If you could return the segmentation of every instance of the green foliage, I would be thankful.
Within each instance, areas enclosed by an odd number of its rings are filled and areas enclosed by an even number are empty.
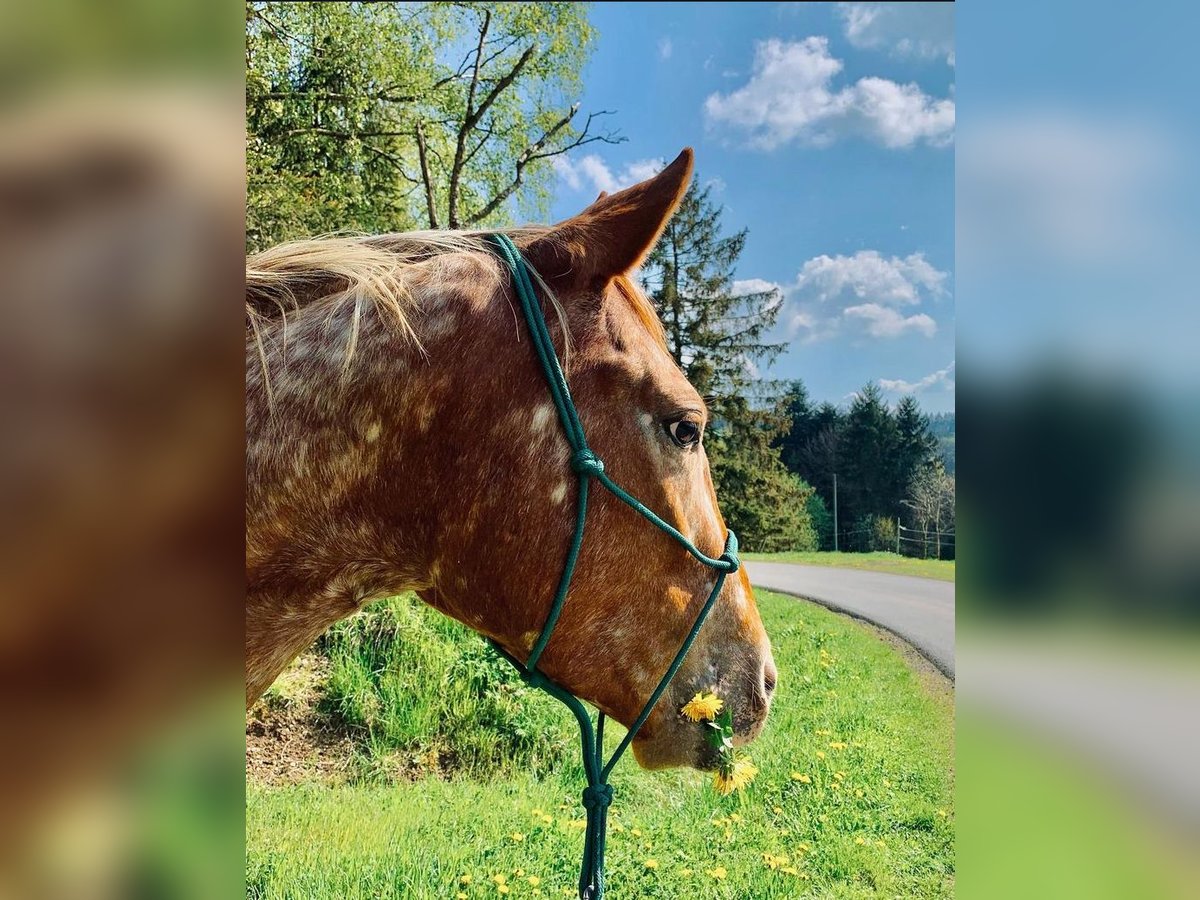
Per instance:
[[[340,230],[378,233],[424,227],[459,227],[505,223],[512,212],[542,213],[549,198],[552,156],[594,140],[619,140],[576,124],[581,71],[590,55],[595,36],[584,5],[569,3],[249,3],[247,6],[247,240],[257,250],[284,239]]]
[[[338,624],[322,638],[321,648],[331,665],[322,707],[333,719],[359,736],[368,755],[380,757],[393,753],[442,771],[477,773],[500,769],[541,771],[558,762],[574,740],[551,699],[524,686],[514,670],[476,634],[409,596],[374,603],[361,613]]]
[[[813,489],[783,466],[776,451],[770,445],[771,431],[760,421],[756,422],[747,410],[741,412],[742,425],[713,428],[706,440],[713,480],[727,524],[736,533],[745,549],[761,551],[794,550],[815,550],[818,546],[818,535],[813,525],[808,505]]]
[[[834,474],[837,478],[838,549],[868,552],[873,550],[896,551],[896,519],[910,528],[917,527],[918,516],[913,507],[913,488],[941,470],[939,440],[933,436],[931,423],[913,396],[902,397],[894,410],[889,409],[877,384],[867,383],[844,412],[827,403],[815,407],[802,381],[791,382],[778,401],[784,422],[775,444],[786,467],[814,486],[832,517],[834,498]],[[923,546],[919,541],[900,540],[903,552],[922,556]],[[833,543],[821,545],[829,550]],[[953,479],[948,490],[953,493]]]
[[[846,618],[792,599],[759,591],[759,605],[782,677],[765,732],[748,750],[761,773],[742,795],[719,797],[709,785],[711,776],[689,771],[641,771],[630,759],[616,768],[608,845],[608,877],[612,896],[647,900],[824,897],[858,900],[882,897],[943,900],[954,896],[953,698],[929,696],[895,650]],[[532,897],[534,875],[542,897],[565,896],[576,880],[582,841],[579,762],[573,754],[540,777],[507,771],[445,781],[432,777],[390,785],[251,787],[247,798],[247,897],[331,900],[444,898],[461,890],[470,897],[499,896],[492,876],[503,875],[514,897]],[[788,855],[797,875],[766,865],[763,854]],[[445,689],[440,679],[423,684],[429,694]],[[622,732],[613,727],[606,744],[614,747]],[[725,880],[710,875],[718,866],[728,871]]]
[[[830,512],[819,492],[813,489],[809,495],[806,503],[806,507],[817,541],[817,545],[815,549],[824,551],[831,550],[833,546],[833,520]]]

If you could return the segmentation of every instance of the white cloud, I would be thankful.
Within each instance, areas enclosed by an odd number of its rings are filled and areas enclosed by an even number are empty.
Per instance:
[[[868,303],[845,308],[842,313],[845,318],[861,320],[868,334],[873,337],[882,338],[894,338],[899,337],[910,331],[916,331],[930,338],[936,333],[937,325],[931,317],[923,313],[905,317],[894,309],[875,303]]]
[[[727,186],[726,182],[718,176],[714,176],[705,181],[705,187],[712,189],[714,192],[719,194],[724,192]]]
[[[916,381],[911,382],[900,379],[879,379],[878,383],[881,389],[888,392],[904,394],[920,393],[939,386],[946,390],[953,390],[955,386],[955,364],[953,361],[944,368],[924,376]]]
[[[908,148],[922,141],[932,146],[944,146],[952,142],[955,113],[954,100],[929,97],[915,84],[902,85],[879,77],[862,78],[853,84],[835,89],[832,81],[843,70],[843,62],[830,55],[826,37],[812,36],[796,43],[771,39],[757,44],[752,77],[745,85],[727,94],[712,93],[703,106],[710,126],[723,126],[746,133],[748,145],[766,151],[794,141],[824,147],[845,136],[867,137],[889,148]]]
[[[903,3],[838,3],[837,11],[844,24],[844,33],[851,44],[861,49],[889,49],[895,56],[928,59],[945,59],[948,65],[954,66],[954,4],[931,2]]]
[[[851,256],[839,255],[835,256],[821,255],[805,261],[796,279],[795,291],[822,304],[849,294],[856,298],[900,305],[920,304],[923,295],[938,297],[946,293],[945,283],[949,273],[938,270],[927,261],[922,253],[913,253],[903,258],[895,256],[886,259],[877,250],[862,250]]]
[[[574,192],[586,189],[598,193],[602,191],[612,193],[652,177],[664,168],[665,162],[661,158],[632,161],[616,173],[597,154],[589,154],[575,159],[565,156],[553,157],[552,164],[561,181]]]
[[[731,287],[734,295],[739,296],[747,294],[775,291],[783,292],[783,287],[775,282],[759,278],[751,278],[742,280],[733,280]]]
[[[658,50],[659,58],[663,60],[667,60],[671,58],[673,51],[673,43],[671,37],[662,37],[658,42]]]
[[[885,257],[876,250],[863,250],[851,255],[821,255],[805,261],[793,283],[784,288],[788,304],[783,318],[789,334],[810,342],[827,338],[847,329],[857,330],[871,337],[885,339],[895,338],[911,333],[933,336],[938,328],[935,320],[927,314],[911,310],[927,301],[940,299],[948,294],[947,283],[949,275],[930,264],[922,253]]]

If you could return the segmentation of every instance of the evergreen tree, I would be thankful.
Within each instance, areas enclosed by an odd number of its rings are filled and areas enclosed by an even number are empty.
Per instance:
[[[841,465],[839,471],[839,517],[842,522],[860,522],[869,516],[896,516],[907,486],[898,485],[897,451],[898,435],[895,421],[875,383],[868,383],[856,396],[846,414],[840,437]]]
[[[722,237],[722,208],[711,198],[712,187],[701,187],[697,176],[643,268],[643,278],[665,326],[669,350],[697,390],[711,397],[710,408],[727,420],[737,413],[737,405],[725,403],[726,398],[742,397],[757,386],[757,368],[773,361],[786,345],[767,341],[766,336],[778,318],[783,299],[777,290],[736,292],[733,287],[734,270],[749,233],[747,229]]]
[[[897,436],[896,459],[896,480],[902,497],[906,496],[913,480],[926,468],[934,464],[938,457],[938,444],[930,429],[929,419],[922,412],[915,396],[905,395],[896,407],[895,420]]]

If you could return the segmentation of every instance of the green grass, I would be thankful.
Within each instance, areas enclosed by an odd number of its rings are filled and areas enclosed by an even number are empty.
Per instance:
[[[761,774],[740,797],[716,796],[706,775],[690,771],[644,772],[629,758],[615,772],[607,865],[611,898],[949,898],[954,890],[953,783],[953,711],[950,699],[930,697],[897,653],[852,622],[818,607],[760,591],[761,614],[773,640],[781,681],[768,729],[751,750]],[[413,898],[502,896],[492,876],[503,875],[514,899],[572,894],[582,840],[581,780],[574,748],[552,765],[546,752],[525,746],[530,769],[507,765],[493,774],[469,765],[450,775],[389,784],[376,779],[335,787],[319,784],[277,788],[249,785],[247,797],[247,896],[251,898]],[[553,712],[552,734],[568,734],[566,712],[538,705],[522,713],[531,727]],[[787,856],[795,875],[765,865],[763,853]],[[376,718],[376,743],[400,742],[406,731],[388,732]],[[512,740],[508,723],[490,725],[499,747]],[[433,677],[415,688],[443,694],[447,683]],[[441,733],[425,723],[422,740]],[[711,874],[720,866],[728,873],[722,881]]]
[[[796,563],[820,566],[843,567],[951,581],[955,579],[955,561],[911,558],[888,552],[853,553],[843,552],[799,551],[794,552],[760,553],[747,552],[740,555],[745,559]]]

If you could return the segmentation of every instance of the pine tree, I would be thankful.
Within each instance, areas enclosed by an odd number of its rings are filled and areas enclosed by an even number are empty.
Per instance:
[[[913,480],[926,468],[932,465],[938,458],[938,446],[936,438],[931,434],[929,419],[921,410],[917,400],[911,395],[907,395],[900,400],[895,413],[895,422],[897,434],[896,463],[896,474],[897,486],[902,496],[906,496]]]
[[[736,292],[733,287],[734,269],[748,237],[747,228],[725,237],[721,236],[723,208],[711,198],[712,187],[701,187],[697,176],[643,268],[643,276],[666,329],[669,350],[697,390],[714,398],[710,404],[719,415],[728,416],[736,411],[723,403],[724,398],[741,397],[756,386],[758,367],[771,363],[786,345],[767,341],[766,336],[778,318],[783,299],[777,290]]]
[[[855,528],[867,527],[866,518],[876,516],[894,517],[904,496],[904,487],[897,484],[897,467],[896,462],[898,439],[896,423],[876,384],[869,383],[859,391],[846,414],[840,437],[841,468],[839,472],[839,513],[842,523],[853,523]]]

